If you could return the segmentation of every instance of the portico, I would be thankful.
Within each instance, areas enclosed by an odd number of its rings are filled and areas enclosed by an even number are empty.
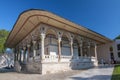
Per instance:
[[[72,69],[80,69],[93,67],[98,65],[97,46],[110,42],[112,41],[105,37],[90,30],[75,24],[67,20],[53,14],[49,12],[40,10],[30,10],[21,14],[18,19],[7,40],[5,45],[8,47],[13,48],[14,48],[15,58],[15,66],[17,71],[19,68],[19,71],[23,70],[29,72],[40,73],[44,74],[48,73],[52,73],[60,71],[64,71]],[[19,63],[19,67],[18,65]]]

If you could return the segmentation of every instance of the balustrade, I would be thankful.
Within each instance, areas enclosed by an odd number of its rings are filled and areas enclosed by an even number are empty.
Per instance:
[[[76,62],[96,62],[96,58],[94,57],[86,57],[80,56],[81,57],[76,56],[78,57],[75,56],[75,57],[71,59],[71,56],[61,56],[61,62],[71,62],[69,61]],[[58,60],[59,56],[57,55],[44,55],[45,59],[44,58],[44,62],[58,62]],[[36,56],[35,59],[35,61],[40,61],[40,59],[41,61],[40,56]],[[32,58],[30,58],[30,61],[32,61]]]

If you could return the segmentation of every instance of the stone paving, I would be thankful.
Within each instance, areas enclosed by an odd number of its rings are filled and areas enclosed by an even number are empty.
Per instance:
[[[74,70],[63,72],[58,73],[54,74],[49,74],[43,75],[37,74],[33,74],[19,73],[13,71],[12,73],[12,71],[8,72],[7,70],[3,71],[3,69],[1,73],[0,71],[0,80],[64,80],[66,77],[74,75],[82,72],[84,70]]]
[[[99,67],[91,69],[89,69],[80,73],[69,77],[64,80],[111,80],[111,76],[114,68],[113,66],[99,66]]]
[[[31,74],[19,73],[12,71],[8,72],[7,70],[0,72],[0,80],[110,80],[113,70],[113,67],[104,66],[102,67],[96,68],[85,70],[73,70],[65,72],[62,72],[54,74],[48,74],[44,75],[36,74]]]

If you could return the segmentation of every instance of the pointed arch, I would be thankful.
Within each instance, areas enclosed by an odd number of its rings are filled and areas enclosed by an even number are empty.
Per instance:
[[[63,32],[61,44],[61,50],[62,48],[61,52],[63,53],[60,53],[64,56],[70,56],[71,55],[70,48],[70,43],[69,45],[70,41],[70,37],[69,33],[65,32]]]
[[[57,38],[57,34],[56,30],[52,28],[48,28],[46,31],[46,35],[51,34],[51,35],[55,35],[56,39]]]
[[[81,56],[80,53],[80,45],[79,47],[80,43],[79,45],[79,39],[77,35],[75,35],[73,39],[73,57],[76,58],[80,56]]]
[[[52,28],[48,28],[46,31],[45,45],[46,46],[45,49],[45,54],[48,55],[52,55],[50,54],[54,52],[57,56],[58,52],[58,48],[57,39],[57,34],[56,30]]]
[[[67,32],[63,32],[62,38],[63,37],[67,36],[66,37],[70,42],[71,34]]]

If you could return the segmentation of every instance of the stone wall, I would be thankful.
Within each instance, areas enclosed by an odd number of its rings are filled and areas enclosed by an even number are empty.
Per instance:
[[[60,63],[55,62],[43,63],[42,64],[42,74],[48,74],[53,73],[62,72],[70,70],[77,70],[91,68],[95,66],[96,66],[96,62],[94,61],[88,60],[87,62],[84,58],[84,61],[78,60],[74,60],[67,62],[58,62]]]
[[[118,62],[120,62],[120,57],[118,57],[118,52],[120,52],[120,50],[118,50],[117,45],[120,44],[120,40],[118,39],[119,40],[115,40],[113,43],[113,49],[114,59]]]
[[[26,71],[30,73],[36,73],[41,74],[42,68],[42,64],[39,62],[29,62],[31,63],[27,63],[26,66]]]
[[[82,60],[79,59],[77,60],[72,60],[65,62],[42,62],[44,63],[38,62],[31,62],[24,64],[19,64],[19,62],[15,62],[15,70],[18,72],[23,71],[21,72],[30,73],[34,73],[43,74],[47,74],[61,72],[72,70],[74,70],[85,69],[90,68],[95,66],[95,62],[88,59],[80,59]]]
[[[21,72],[21,66],[19,62],[17,61],[15,61],[14,64],[14,70],[18,72]]]
[[[15,71],[19,72],[30,73],[36,73],[41,74],[42,72],[41,73],[42,69],[41,71],[42,67],[42,64],[39,62],[34,62],[24,63],[20,63],[17,61],[16,60],[15,65],[14,67]]]
[[[84,69],[91,68],[95,66],[95,62],[88,60],[90,61],[85,60],[81,61],[83,60],[72,60],[70,65],[71,69],[75,70]]]
[[[61,63],[43,63],[42,66],[42,74],[47,74],[61,72],[71,70],[70,65],[70,63],[69,62],[65,63],[63,62],[59,62]]]
[[[100,64],[101,60],[102,58],[106,63],[110,63],[110,59],[111,61],[110,56],[110,52],[109,47],[110,49],[111,44],[106,44],[98,46],[97,51],[97,57]]]

